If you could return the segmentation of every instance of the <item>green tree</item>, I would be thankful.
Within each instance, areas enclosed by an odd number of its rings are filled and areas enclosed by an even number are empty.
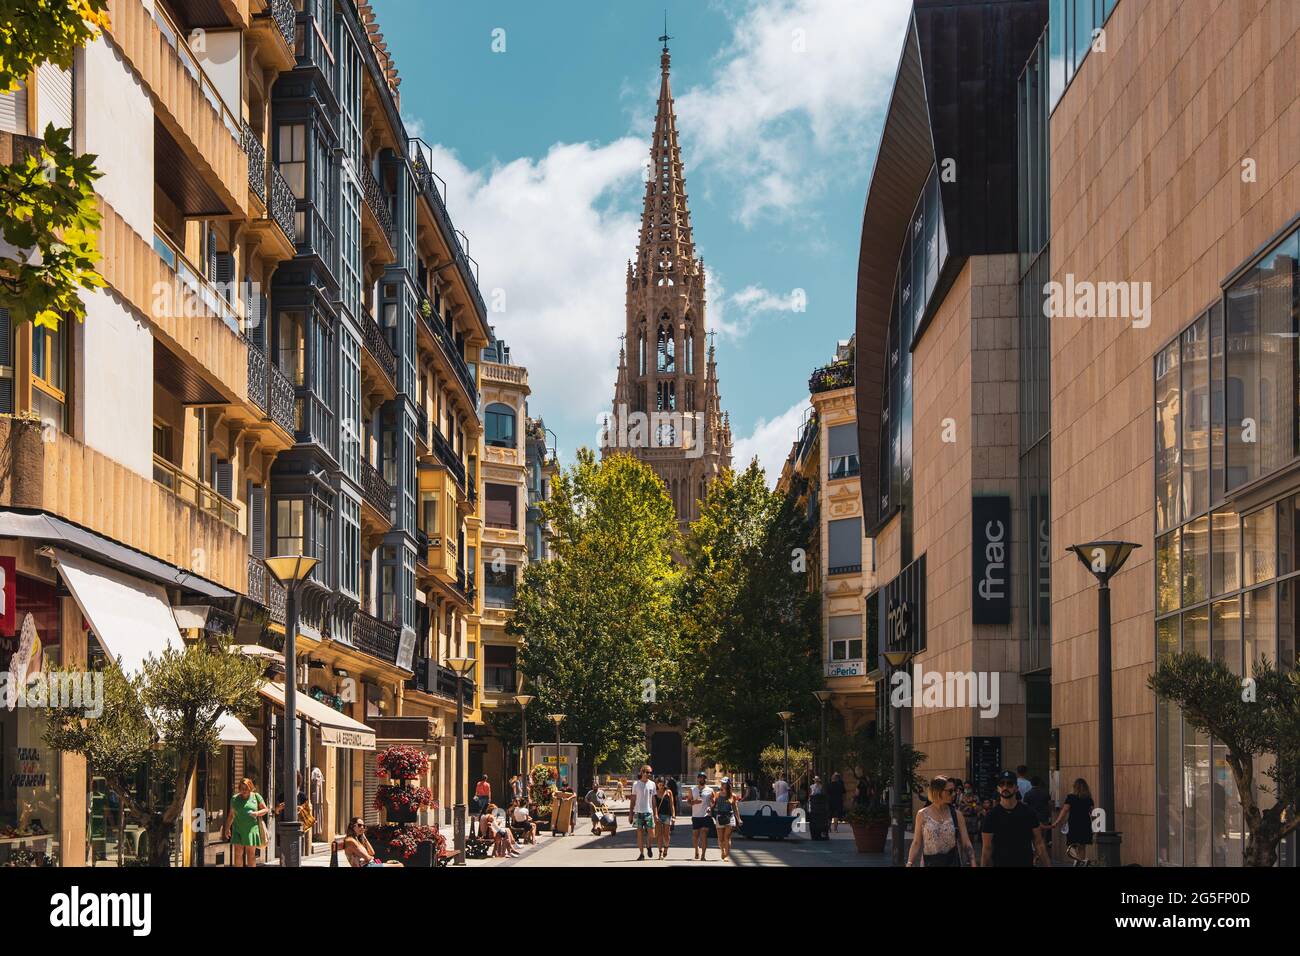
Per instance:
[[[255,658],[197,643],[182,649],[171,648],[146,660],[140,672],[128,678],[115,664],[104,670],[104,704],[101,716],[88,718],[82,708],[51,708],[44,736],[45,743],[54,750],[83,756],[93,774],[104,777],[108,787],[119,797],[125,816],[147,831],[149,865],[167,866],[171,831],[182,811],[191,778],[201,756],[219,753],[216,723],[223,712],[245,715],[257,705],[262,666]],[[150,784],[140,789],[133,784],[147,771]]]
[[[1188,726],[1222,744],[1234,780],[1247,832],[1244,866],[1272,867],[1277,863],[1278,844],[1300,826],[1297,801],[1300,796],[1300,670],[1280,671],[1262,657],[1255,665],[1249,682],[1234,673],[1222,660],[1210,660],[1194,651],[1181,651],[1161,663],[1146,682],[1158,697],[1178,705]],[[1263,757],[1272,786],[1257,786],[1255,778],[1255,756]],[[1256,789],[1273,794],[1274,803],[1266,809],[1259,805]]]
[[[794,711],[789,733],[792,745],[814,741],[820,715],[812,693],[822,685],[819,594],[810,588],[803,558],[809,544],[809,529],[805,516],[788,497],[767,489],[763,471],[754,460],[742,474],[725,471],[709,485],[699,518],[691,525],[684,547],[686,567],[677,601],[682,633],[683,685],[690,688],[691,740],[703,756],[739,770],[758,772],[764,747],[783,736],[779,711]]]
[[[94,266],[98,259],[96,235],[100,221],[92,183],[99,177],[92,155],[78,156],[70,144],[71,131],[48,125],[39,148],[20,150],[8,165],[0,166],[0,236],[9,247],[0,257],[0,307],[7,308],[14,324],[27,322],[56,329],[62,318],[84,319],[84,307],[78,291],[106,285]],[[0,92],[12,92],[38,65],[47,62],[70,69],[76,50],[107,26],[107,0],[0,0]]]
[[[530,735],[539,741],[555,729],[542,716],[558,712],[567,714],[561,735],[581,745],[575,789],[585,787],[597,765],[612,755],[627,753],[644,740],[644,725],[660,698],[673,692],[677,643],[671,597],[677,573],[671,557],[678,538],[675,514],[663,483],[647,466],[627,456],[614,456],[598,463],[590,450],[583,448],[573,466],[556,477],[551,499],[541,505],[553,548],[553,559],[528,565],[507,630],[521,638],[520,663],[538,699],[530,707]]]

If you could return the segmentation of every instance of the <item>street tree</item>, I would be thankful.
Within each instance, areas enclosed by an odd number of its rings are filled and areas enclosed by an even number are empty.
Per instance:
[[[70,143],[71,129],[57,129],[50,123],[43,132],[43,139],[29,148],[16,148],[0,169],[0,308],[8,309],[13,324],[28,322],[56,330],[63,317],[82,321],[86,312],[79,293],[106,285],[96,269],[98,253],[96,236],[100,220],[93,184],[100,175],[94,168],[94,155],[78,155]],[[107,0],[0,0],[0,92],[12,92],[44,62],[69,70],[77,49],[108,26]]]
[[[676,627],[672,615],[672,591],[677,573],[671,557],[678,538],[674,508],[663,483],[647,466],[628,456],[613,456],[599,462],[586,448],[579,450],[575,464],[555,478],[552,497],[541,505],[554,557],[527,566],[507,631],[521,638],[520,664],[537,699],[529,708],[529,737],[541,743],[555,732],[543,715],[565,713],[562,736],[581,745],[575,790],[585,786],[597,765],[613,756],[632,753],[644,739],[644,726],[661,696],[675,685]]]
[[[681,622],[683,686],[689,688],[692,742],[704,757],[744,771],[760,772],[763,747],[784,737],[779,711],[794,711],[789,731],[792,745],[813,742],[819,714],[812,692],[821,686],[820,602],[797,555],[807,552],[810,531],[805,515],[790,498],[768,489],[763,471],[754,460],[743,473],[724,472],[710,484],[698,519],[691,525],[684,546],[686,568],[678,594],[678,617]]]
[[[1179,651],[1160,664],[1146,682],[1157,696],[1178,706],[1189,728],[1214,738],[1222,747],[1235,784],[1247,833],[1243,865],[1268,868],[1277,864],[1279,843],[1300,827],[1297,802],[1300,797],[1300,670],[1280,671],[1264,658],[1256,662],[1249,678],[1242,679],[1221,660],[1211,660],[1193,651]],[[1256,757],[1264,768],[1263,774],[1271,783],[1261,785],[1256,775]],[[1261,791],[1272,795],[1273,805],[1262,808],[1258,796]]]
[[[82,707],[52,707],[43,737],[51,749],[84,757],[92,774],[102,777],[119,799],[125,818],[146,830],[149,866],[167,866],[172,829],[183,811],[190,781],[201,757],[219,753],[217,722],[223,713],[244,715],[256,707],[263,666],[252,657],[199,643],[180,648],[170,648],[146,659],[140,672],[128,676],[114,663],[104,669],[104,707],[99,717],[87,717]],[[136,786],[142,777],[146,785]]]

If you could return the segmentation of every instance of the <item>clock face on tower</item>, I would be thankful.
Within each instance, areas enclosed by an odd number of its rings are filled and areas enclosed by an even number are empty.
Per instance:
[[[656,438],[656,444],[660,447],[672,447],[675,443],[675,433],[674,426],[669,423],[663,423],[658,426]]]

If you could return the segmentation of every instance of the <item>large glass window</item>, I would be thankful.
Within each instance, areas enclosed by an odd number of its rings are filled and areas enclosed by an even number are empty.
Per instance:
[[[839,615],[828,618],[828,633],[830,648],[830,661],[835,662],[862,661],[864,653],[864,643],[862,635],[862,618],[857,615]]]
[[[493,562],[485,562],[483,570],[483,578],[485,585],[484,601],[487,606],[497,608],[509,608],[514,607],[517,569],[514,565],[506,565],[499,570],[494,569]]]
[[[488,528],[513,529],[518,528],[518,501],[519,495],[517,486],[485,482],[484,487],[485,511],[485,522]]]
[[[856,476],[860,473],[856,424],[831,425],[828,430],[828,442],[829,476],[831,480]]]
[[[487,406],[484,412],[485,444],[494,447],[516,448],[516,414],[514,409],[507,405],[496,403]]]

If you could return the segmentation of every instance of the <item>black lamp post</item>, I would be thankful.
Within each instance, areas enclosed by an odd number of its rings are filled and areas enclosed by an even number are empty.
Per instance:
[[[791,782],[789,762],[789,749],[788,726],[789,720],[794,716],[793,712],[787,711],[782,711],[777,714],[783,720],[784,769],[784,777],[788,786],[791,786]]]
[[[1104,540],[1070,546],[1067,550],[1073,552],[1098,581],[1098,783],[1099,805],[1103,812],[1103,830],[1097,834],[1098,864],[1102,866],[1119,866],[1122,835],[1114,828],[1116,820],[1114,786],[1110,593],[1109,579],[1119,571],[1138,544],[1124,541]]]
[[[455,866],[465,866],[466,818],[466,805],[464,801],[467,788],[465,779],[464,756],[464,692],[465,678],[473,669],[476,662],[475,658],[449,658],[447,664],[457,675],[457,709],[455,735],[456,761],[455,792],[455,802],[453,811],[454,845],[456,852]]]
[[[566,716],[562,713],[548,714],[548,718],[554,723],[556,736],[555,749],[556,796],[552,803],[552,810],[551,825],[553,837],[559,835],[556,825],[558,814],[558,808],[561,779],[560,772],[560,749],[561,743],[560,736],[562,723]]]
[[[826,719],[826,706],[833,695],[830,690],[819,690],[812,693],[821,705],[821,724],[820,747],[817,764],[819,775],[825,777],[829,769],[826,765],[827,732]]]
[[[284,657],[285,661],[284,724],[282,731],[283,764],[282,773],[283,800],[285,808],[283,816],[276,824],[282,867],[296,867],[300,865],[300,842],[301,826],[297,815],[296,692],[296,632],[298,621],[297,591],[300,584],[312,571],[319,561],[315,558],[302,555],[286,555],[266,558],[265,563],[269,571],[286,589],[286,612]]]
[[[528,773],[528,759],[527,755],[528,741],[526,717],[526,707],[535,699],[535,695],[521,694],[515,696],[515,700],[521,711],[522,748],[521,753],[521,773],[524,778],[525,795],[529,784]]]
[[[903,844],[905,835],[906,820],[911,808],[911,781],[905,779],[901,731],[901,714],[891,712],[894,804],[891,816],[891,861],[894,866],[903,866],[905,861]],[[890,685],[893,685],[893,675],[906,668],[914,654],[909,650],[886,650],[883,654],[890,666]],[[911,696],[910,688],[907,699],[910,706]]]

